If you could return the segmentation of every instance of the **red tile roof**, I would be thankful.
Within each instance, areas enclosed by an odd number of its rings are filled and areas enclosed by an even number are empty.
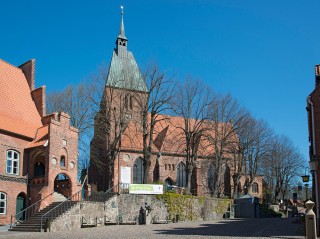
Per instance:
[[[48,140],[48,133],[49,129],[48,125],[38,129],[36,134],[36,138],[31,142],[30,142],[26,148],[31,148],[39,146],[43,146]]]
[[[186,154],[185,147],[185,137],[184,133],[182,129],[184,126],[184,118],[180,117],[163,115],[159,115],[157,119],[158,121],[161,117],[163,119],[157,123],[154,130],[154,137],[153,151],[156,152],[169,153],[182,154]],[[132,150],[143,150],[142,133],[141,126],[137,126],[132,120],[124,133],[121,146],[123,149]],[[212,145],[210,145],[207,139],[202,138],[199,147],[199,156],[202,155],[204,156],[214,152]],[[195,124],[195,120],[191,119],[191,125]],[[224,124],[220,122],[221,126]],[[205,127],[205,125],[202,126]],[[213,132],[210,133],[213,134]]]
[[[41,118],[32,99],[30,91],[26,78],[21,69],[14,66],[0,59],[0,129],[14,133],[32,138],[34,138],[36,133],[37,128],[42,127]]]

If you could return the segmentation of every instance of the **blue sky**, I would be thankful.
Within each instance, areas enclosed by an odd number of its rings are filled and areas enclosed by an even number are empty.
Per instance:
[[[80,82],[96,71],[103,62],[109,64],[119,27],[120,19],[120,4],[125,6],[125,26],[129,50],[133,52],[141,69],[152,62],[158,64],[162,70],[175,73],[180,80],[189,75],[201,79],[218,92],[231,93],[244,106],[252,112],[255,117],[265,119],[278,134],[288,135],[300,149],[307,160],[308,154],[307,117],[305,109],[307,96],[314,88],[314,65],[320,63],[319,48],[320,37],[319,26],[319,16],[320,2],[315,0],[280,0],[261,0],[257,1],[247,0],[148,0],[122,1],[100,0],[86,1],[0,0],[0,7],[0,58],[17,66],[32,58],[37,59],[36,86],[47,85],[47,92],[62,90],[68,84]]]

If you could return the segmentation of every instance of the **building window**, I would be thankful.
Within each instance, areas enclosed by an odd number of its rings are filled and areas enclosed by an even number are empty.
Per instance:
[[[128,100],[129,102],[128,93],[127,95],[126,93],[124,102],[125,108],[126,109],[128,109],[128,104],[129,104]]]
[[[174,164],[172,164],[172,165],[172,169],[174,172],[175,168]]]
[[[177,186],[180,187],[185,187],[186,185],[186,175],[185,164],[182,162],[181,161],[178,165],[177,170]]]
[[[65,167],[66,163],[65,160],[65,156],[61,156],[60,163],[60,167]]]
[[[214,185],[215,179],[214,181],[215,175],[215,165],[211,163],[208,170],[208,174],[207,178],[208,182],[208,188],[209,188],[212,193],[214,189]]]
[[[165,166],[165,170],[167,170],[167,164],[163,165]]]
[[[6,171],[7,174],[10,174],[19,175],[19,153],[13,150],[8,150],[10,151],[7,151]]]
[[[0,214],[6,214],[6,194],[2,192],[0,192]]]
[[[131,111],[133,107],[133,99],[131,95],[130,96],[130,107]]]
[[[143,170],[143,164],[142,157],[141,159],[140,157],[136,159],[133,167],[133,183],[136,184],[142,184],[143,182],[144,173]]]
[[[171,170],[171,164],[168,164],[168,169]]]
[[[34,166],[34,175],[35,177],[44,176],[45,174],[45,168],[43,164],[39,162],[36,162]]]
[[[255,181],[252,185],[252,193],[259,193],[259,190],[258,185]]]

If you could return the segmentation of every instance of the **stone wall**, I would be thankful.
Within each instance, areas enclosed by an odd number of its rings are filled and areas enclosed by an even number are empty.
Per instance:
[[[118,197],[119,216],[121,216],[123,221],[124,222],[128,222],[128,223],[136,221],[139,217],[140,208],[142,207],[145,208],[145,204],[149,205],[152,209],[150,213],[151,218],[157,218],[157,220],[166,220],[168,214],[167,213],[167,209],[164,202],[161,201],[156,198],[156,196],[152,195],[139,195],[123,194]]]
[[[54,220],[53,221],[49,220],[46,225],[46,231],[54,232],[58,231],[67,230],[81,229],[81,216],[82,218],[81,211],[81,205],[82,204],[78,203],[67,212],[63,214],[59,217]]]
[[[82,202],[77,204],[66,213],[53,221],[48,226],[50,227],[49,231],[55,231],[79,229],[81,225],[88,226],[99,226],[109,222],[116,223],[136,223],[138,220],[141,206],[144,210],[147,203],[152,209],[149,215],[151,222],[163,222],[169,219],[176,221],[176,215],[178,215],[179,220],[210,220],[221,219],[231,203],[231,200],[223,199],[215,199],[207,198],[203,199],[193,198],[189,198],[184,201],[182,208],[173,214],[171,216],[164,200],[159,200],[155,195],[142,195],[123,194],[114,196],[104,203],[88,202]]]

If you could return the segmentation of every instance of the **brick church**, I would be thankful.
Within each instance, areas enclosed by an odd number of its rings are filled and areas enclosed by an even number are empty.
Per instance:
[[[105,86],[104,95],[101,102],[101,107],[95,118],[95,127],[94,137],[91,144],[91,159],[89,171],[89,182],[95,190],[104,191],[121,183],[143,183],[143,141],[140,105],[137,100],[148,94],[148,89],[132,53],[128,49],[128,39],[126,38],[122,11],[119,33],[116,40],[116,46],[113,51]],[[165,188],[175,187],[182,188],[186,186],[186,152],[183,147],[182,130],[184,119],[180,117],[166,116],[161,116],[164,120],[155,125],[154,141],[152,148],[151,164],[148,182],[161,182],[165,184]],[[199,148],[198,159],[193,171],[191,181],[191,193],[195,195],[210,195],[213,167],[207,160],[208,152],[214,150],[201,141]],[[224,163],[222,179],[222,195],[230,197],[233,191],[232,186],[232,167]],[[254,196],[262,197],[262,178],[258,177],[253,186],[255,189]],[[108,150],[114,150],[113,159],[109,154]],[[242,177],[240,185],[244,185],[244,177]]]
[[[1,157],[0,166],[0,225],[10,223],[10,217],[21,211],[30,205],[42,199],[40,206],[41,209],[59,198],[63,200],[81,188],[78,184],[77,179],[78,157],[78,130],[70,126],[70,117],[64,113],[53,113],[46,116],[46,101],[45,86],[35,88],[35,60],[31,60],[18,67],[12,65],[0,59],[0,153]]]

